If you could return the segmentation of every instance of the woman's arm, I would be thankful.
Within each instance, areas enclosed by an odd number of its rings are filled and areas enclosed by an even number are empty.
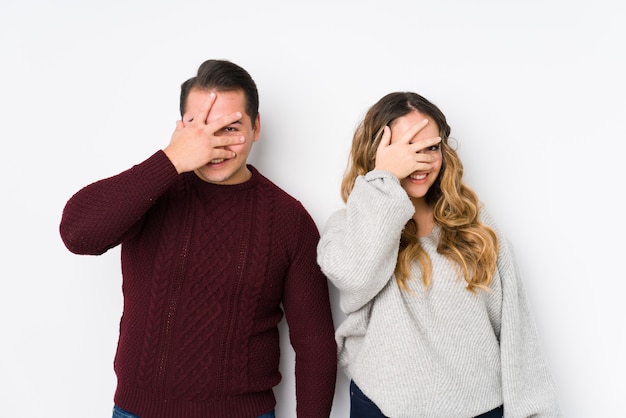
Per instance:
[[[378,170],[357,178],[354,188],[347,201],[346,208],[337,212],[330,217],[318,246],[318,262],[324,272],[341,293],[340,306],[345,313],[354,312],[369,302],[392,279],[397,259],[401,233],[405,225],[414,213],[414,208],[406,193],[395,176],[389,172]]]

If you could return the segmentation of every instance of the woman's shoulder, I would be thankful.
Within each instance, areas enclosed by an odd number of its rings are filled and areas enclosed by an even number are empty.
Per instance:
[[[481,205],[479,216],[480,221],[485,225],[492,229],[496,235],[498,242],[498,259],[499,269],[503,269],[505,266],[509,266],[514,259],[514,249],[511,242],[503,232],[495,216],[483,205]]]
[[[481,204],[479,210],[479,220],[483,223],[490,227],[495,228],[499,227],[498,226],[494,217],[492,214],[484,204]]]
[[[492,229],[496,234],[499,240],[505,240],[506,238],[502,230],[498,221],[494,215],[488,209],[484,204],[481,204],[479,211],[479,218],[480,222]]]

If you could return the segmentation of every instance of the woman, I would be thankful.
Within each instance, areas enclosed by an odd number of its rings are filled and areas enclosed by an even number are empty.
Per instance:
[[[348,166],[342,182],[342,197],[347,206],[330,217],[318,247],[318,263],[341,294],[340,306],[348,316],[336,332],[340,363],[351,380],[351,417],[503,417],[561,417],[552,380],[543,359],[512,249],[472,190],[462,182],[463,168],[458,155],[448,142],[450,128],[443,113],[432,103],[415,93],[396,92],[387,95],[371,107],[355,132]]]

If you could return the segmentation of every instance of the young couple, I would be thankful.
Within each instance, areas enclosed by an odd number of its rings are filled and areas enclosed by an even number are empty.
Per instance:
[[[67,248],[76,254],[101,254],[121,243],[124,303],[115,367],[118,380],[113,417],[169,418],[240,417],[274,417],[275,399],[272,388],[280,382],[278,324],[285,314],[295,355],[297,417],[329,418],[333,400],[338,362],[350,377],[351,417],[559,417],[555,391],[541,352],[512,249],[474,193],[462,182],[462,163],[448,141],[450,129],[442,112],[432,103],[415,93],[391,93],[376,102],[355,132],[349,163],[341,188],[346,207],[331,216],[321,237],[313,220],[300,203],[246,163],[252,145],[260,137],[259,99],[255,83],[246,70],[229,61],[208,60],[181,86],[180,117],[167,147],[122,173],[88,185],[71,197],[63,212],[60,231]],[[339,289],[346,320],[335,330],[332,320],[327,278]]]

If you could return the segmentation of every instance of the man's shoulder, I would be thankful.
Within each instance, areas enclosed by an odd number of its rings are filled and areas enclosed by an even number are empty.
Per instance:
[[[271,217],[280,220],[279,224],[284,228],[289,229],[295,227],[318,231],[310,212],[306,209],[302,202],[269,179],[257,171],[259,179],[259,183],[262,189],[261,193],[271,199],[261,199],[267,202]]]
[[[263,192],[272,194],[275,198],[280,200],[284,204],[291,205],[289,207],[305,209],[301,203],[298,199],[261,173],[253,167],[254,171],[259,178],[259,183],[263,188]]]

